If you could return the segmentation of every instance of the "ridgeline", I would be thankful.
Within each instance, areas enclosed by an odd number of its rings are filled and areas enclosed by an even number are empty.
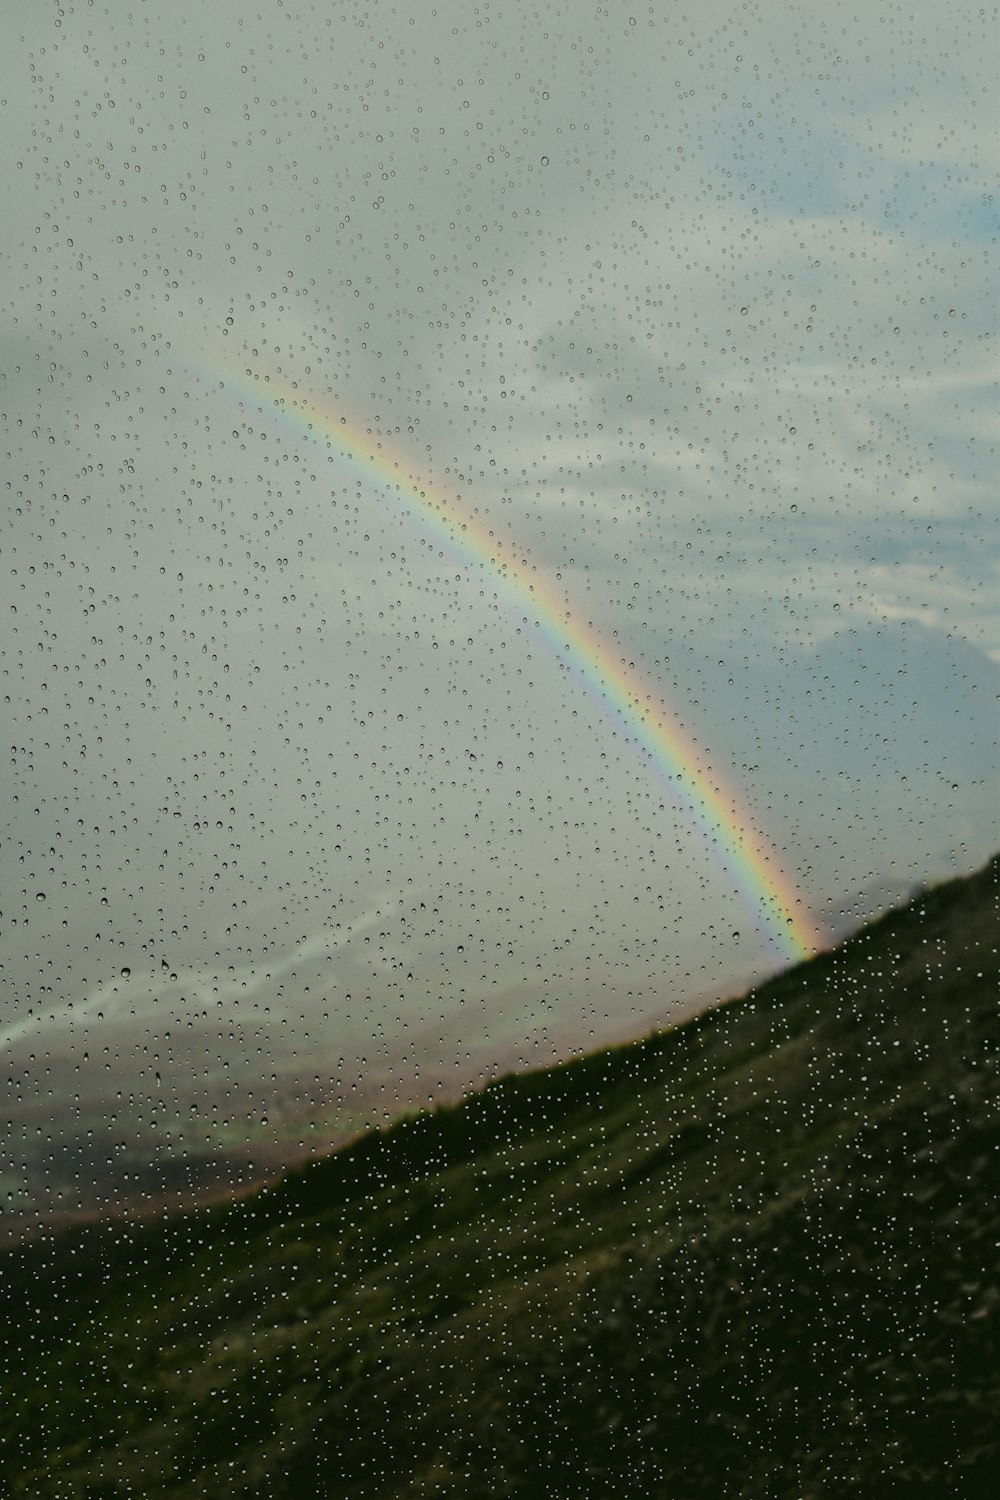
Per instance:
[[[923,893],[827,953],[682,1026],[545,1071],[509,1076],[460,1104],[398,1123],[241,1200],[141,1223],[76,1226],[0,1253],[1,1493],[26,1500],[192,1497],[400,1500],[414,1496],[572,1500],[878,1496],[990,1494],[1000,1456],[1000,1252],[997,903],[1000,863]]]

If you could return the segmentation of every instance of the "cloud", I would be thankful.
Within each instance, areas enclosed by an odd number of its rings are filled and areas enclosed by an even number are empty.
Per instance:
[[[749,805],[808,904],[836,903],[895,857],[926,876],[940,860],[985,858],[993,831],[985,785],[997,753],[980,714],[998,641],[990,531],[996,513],[992,252],[984,176],[992,159],[979,116],[992,84],[984,16],[923,3],[864,26],[836,10],[778,6],[741,28],[721,13],[538,17],[516,2],[501,15],[446,0],[418,26],[388,12],[318,11],[279,21],[181,3],[116,25],[18,7],[0,153],[13,246],[0,268],[6,328],[0,372],[11,482],[0,530],[12,607],[0,663],[11,723],[3,897],[4,1033],[19,1057],[41,1045],[64,1060],[98,1018],[124,1077],[187,999],[176,1056],[220,1074],[230,1056],[298,1078],[304,1059],[424,1044],[435,1056],[536,1037],[540,1026],[599,1035],[739,980],[769,960],[750,933],[752,913],[618,726],[601,714],[490,567],[430,531],[421,505],[393,502],[327,447],[260,413],[236,384],[278,375],[382,443],[440,504],[460,502],[639,674]],[[961,53],[961,83],[940,59]]]

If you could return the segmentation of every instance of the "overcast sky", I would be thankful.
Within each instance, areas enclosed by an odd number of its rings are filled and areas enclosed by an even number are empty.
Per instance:
[[[118,1151],[192,1151],[211,1110],[262,1137],[319,1116],[324,1139],[377,1109],[662,1023],[771,971],[779,961],[747,896],[551,652],[484,585],[483,570],[430,544],[425,529],[329,452],[257,411],[240,374],[283,381],[375,438],[443,498],[456,497],[563,590],[569,608],[632,661],[750,810],[820,932],[850,924],[881,897],[985,860],[997,839],[996,151],[995,22],[976,6],[918,2],[859,17],[848,5],[672,6],[384,5],[194,3],[48,6],[9,0],[0,70],[4,313],[0,370],[5,460],[2,677],[12,753],[4,802],[0,1035],[24,1102],[5,1186],[38,1197],[33,1110],[100,1125]]]

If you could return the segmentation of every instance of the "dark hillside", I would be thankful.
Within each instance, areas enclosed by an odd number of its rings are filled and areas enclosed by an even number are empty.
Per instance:
[[[401,1123],[243,1200],[146,1224],[75,1228],[0,1255],[5,1493],[19,1497],[360,1496],[714,1497],[983,1494],[1000,1455],[1000,1243],[997,967],[998,862],[976,875],[927,892],[823,956],[684,1026],[544,1072],[508,1077],[459,1105]]]

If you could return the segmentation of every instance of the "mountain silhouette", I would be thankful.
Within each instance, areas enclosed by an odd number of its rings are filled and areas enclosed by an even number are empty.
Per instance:
[[[834,949],[681,1026],[547,1070],[505,1077],[460,1104],[405,1120],[238,1200],[146,1221],[71,1226],[0,1253],[4,1493],[16,1497],[379,1497],[728,1497],[988,1494],[1000,1452],[997,947],[998,859],[977,874],[923,891]]]

